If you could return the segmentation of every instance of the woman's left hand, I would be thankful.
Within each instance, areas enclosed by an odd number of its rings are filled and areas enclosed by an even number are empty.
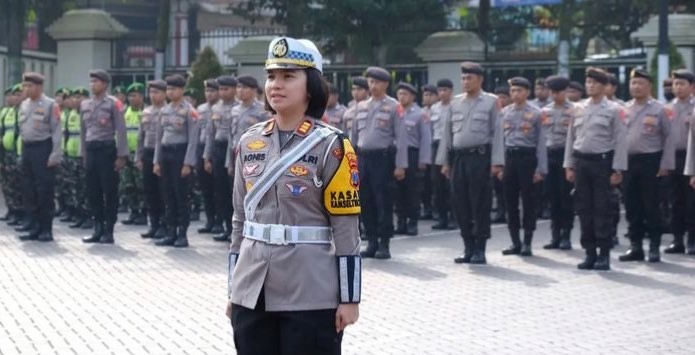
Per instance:
[[[231,321],[232,311],[232,302],[230,301],[228,301],[225,314],[226,314],[227,318],[229,318]]]
[[[336,327],[336,332],[339,333],[343,331],[347,326],[353,324],[358,320],[359,316],[359,304],[340,304],[337,309],[336,314],[336,319],[335,323]]]

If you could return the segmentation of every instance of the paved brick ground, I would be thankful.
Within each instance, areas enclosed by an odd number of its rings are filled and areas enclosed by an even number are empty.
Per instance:
[[[487,266],[453,265],[452,258],[460,251],[461,243],[455,232],[427,233],[417,238],[400,238],[392,243],[393,260],[382,262],[368,259],[364,263],[364,292],[360,322],[349,329],[344,339],[344,354],[692,354],[695,344],[695,257],[665,256],[663,264],[619,264],[614,253],[611,272],[581,272],[575,269],[583,254],[578,250],[563,252],[541,250],[540,245],[548,240],[548,223],[540,222],[534,258],[504,257],[499,252],[509,243],[503,227],[494,226]],[[226,284],[226,246],[190,232],[190,249],[157,248],[138,236],[140,229],[118,225],[115,246],[83,245],[79,239],[83,234],[57,223],[55,230],[56,243],[20,242],[3,222],[0,226],[0,354],[234,354],[230,326],[224,315]],[[421,232],[429,232],[429,223],[421,223]]]

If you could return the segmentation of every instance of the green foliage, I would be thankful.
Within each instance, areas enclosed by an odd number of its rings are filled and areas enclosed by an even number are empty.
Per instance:
[[[191,68],[191,74],[189,78],[187,87],[196,89],[196,98],[199,103],[204,101],[204,80],[211,78],[215,78],[223,74],[223,68],[214,50],[211,47],[207,46],[201,50]]]

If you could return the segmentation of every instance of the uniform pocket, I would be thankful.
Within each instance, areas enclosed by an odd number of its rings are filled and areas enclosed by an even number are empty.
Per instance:
[[[485,132],[489,130],[489,116],[487,112],[476,112],[472,115],[471,130],[475,132]]]
[[[454,113],[451,118],[452,126],[452,133],[456,133],[462,130],[464,125],[464,118],[463,114],[458,113]]]

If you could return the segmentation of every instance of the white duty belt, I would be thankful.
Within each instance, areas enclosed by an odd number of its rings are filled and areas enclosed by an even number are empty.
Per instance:
[[[332,240],[332,227],[304,226],[291,226],[275,224],[264,224],[247,221],[244,222],[243,236],[246,238],[263,242],[274,245],[303,244],[330,244]]]

